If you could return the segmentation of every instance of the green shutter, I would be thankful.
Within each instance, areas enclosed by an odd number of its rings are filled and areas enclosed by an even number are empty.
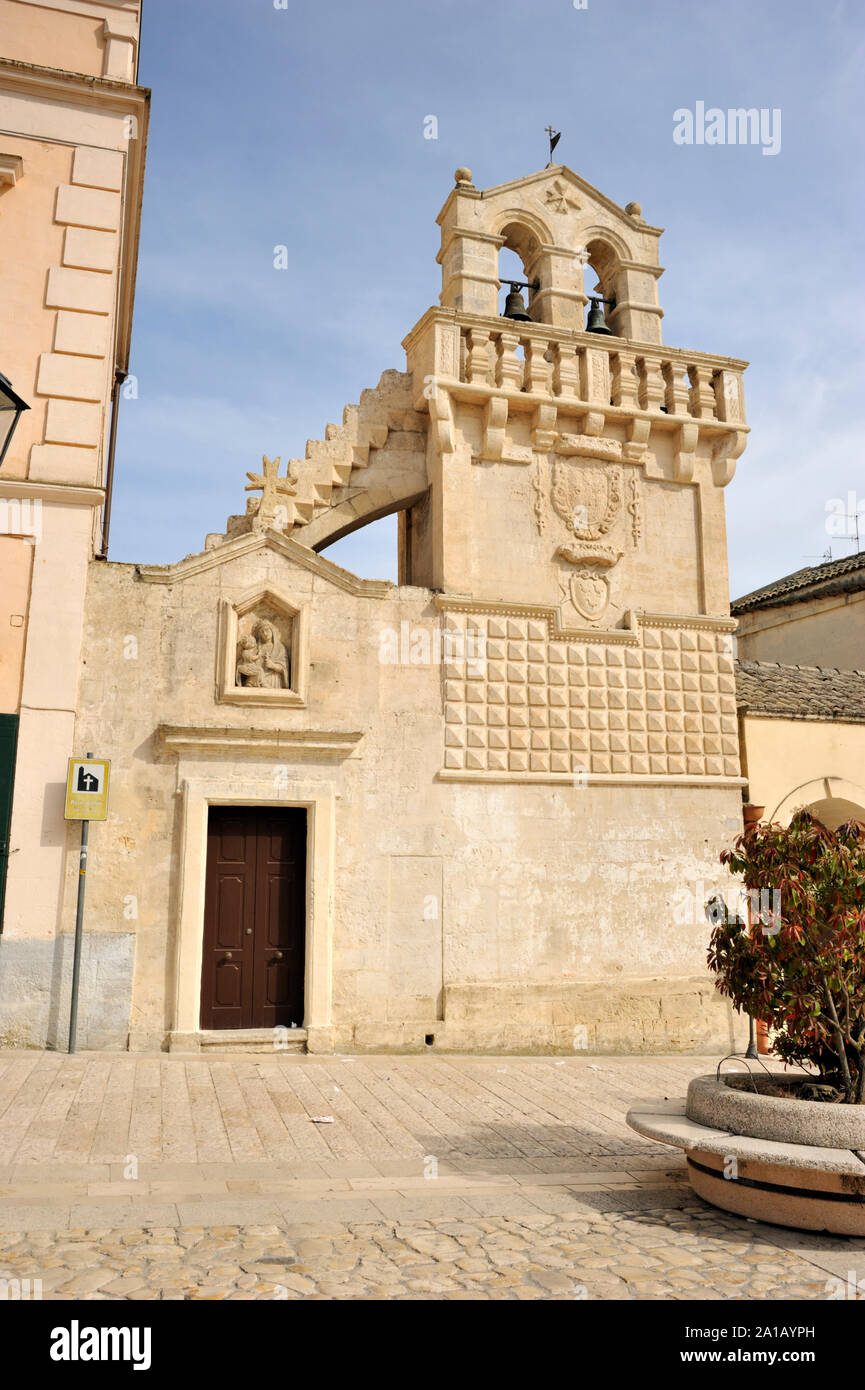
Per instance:
[[[17,714],[0,714],[0,932],[2,932],[3,914],[9,847],[18,726],[19,719]]]

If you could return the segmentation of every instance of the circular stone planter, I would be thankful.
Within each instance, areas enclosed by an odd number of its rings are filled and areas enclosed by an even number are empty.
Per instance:
[[[802,1075],[774,1074],[769,1077],[744,1078],[738,1072],[735,1080],[747,1083],[733,1086],[724,1077],[706,1076],[696,1078],[689,1083],[686,1101],[686,1116],[697,1123],[736,1134],[790,1144],[801,1144],[820,1148],[865,1150],[865,1106],[788,1099],[761,1093],[767,1082],[791,1090],[803,1081]]]
[[[737,1088],[713,1075],[695,1078],[688,1087],[687,1099],[635,1106],[628,1114],[628,1124],[641,1135],[685,1149],[691,1187],[703,1199],[723,1209],[769,1223],[838,1234],[865,1236],[865,1107],[789,1099],[760,1093],[760,1079],[754,1078],[758,1091]],[[791,1087],[803,1078],[774,1072],[762,1082]]]

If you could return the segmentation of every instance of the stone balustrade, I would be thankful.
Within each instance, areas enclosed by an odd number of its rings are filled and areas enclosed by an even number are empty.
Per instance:
[[[570,334],[566,340],[551,337],[544,325],[516,324],[499,328],[462,327],[460,334],[459,379],[462,383],[556,397],[563,405],[569,400],[589,406],[611,406],[742,425],[741,386],[742,367],[718,366],[701,354],[666,348],[659,349],[586,334]]]
[[[656,415],[704,422],[741,429],[746,428],[742,382],[746,362],[709,354],[560,329],[544,324],[460,315],[446,309],[430,309],[405,341],[410,366],[429,399],[431,379],[459,395],[463,386],[473,394],[523,395],[555,401],[559,407]]]

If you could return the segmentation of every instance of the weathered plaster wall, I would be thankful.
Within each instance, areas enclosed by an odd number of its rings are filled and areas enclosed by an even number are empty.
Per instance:
[[[738,653],[740,659],[851,670],[865,669],[865,591],[749,612],[741,616],[737,633]]]
[[[746,716],[743,722],[743,737],[751,803],[765,806],[767,818],[787,822],[795,809],[830,800],[851,803],[849,814],[865,820],[865,724],[821,720],[801,720],[762,716]]]

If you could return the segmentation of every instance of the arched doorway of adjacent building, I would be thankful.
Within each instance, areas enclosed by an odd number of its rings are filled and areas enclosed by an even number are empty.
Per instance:
[[[803,807],[809,809],[829,830],[834,830],[847,820],[854,819],[865,822],[865,788],[835,775],[809,781],[788,794],[767,818],[785,824],[789,821],[794,811]]]

